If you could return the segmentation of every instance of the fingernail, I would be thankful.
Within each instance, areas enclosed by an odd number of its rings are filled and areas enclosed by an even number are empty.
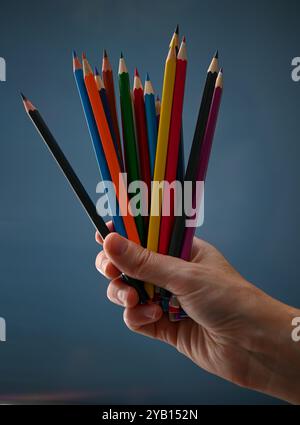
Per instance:
[[[118,290],[117,295],[118,300],[123,304],[125,303],[127,296],[126,291],[122,290]]]
[[[157,308],[155,304],[151,305],[145,306],[144,315],[147,319],[155,319],[155,318],[157,315]]]
[[[127,248],[127,243],[128,245],[127,239],[116,235],[109,242],[108,248],[111,254],[115,255],[116,256],[122,256],[126,250]]]

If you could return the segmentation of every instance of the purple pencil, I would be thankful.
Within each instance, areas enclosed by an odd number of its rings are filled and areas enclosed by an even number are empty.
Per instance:
[[[221,69],[216,80],[213,97],[203,141],[202,150],[201,148],[197,173],[197,181],[205,181],[209,160],[218,114],[222,95],[223,85],[223,74]],[[191,251],[193,240],[195,234],[196,226],[192,227],[186,227],[185,229],[180,258],[189,261],[191,256]],[[182,309],[175,295],[171,295],[169,302],[169,319],[172,321],[178,321],[188,316],[186,314]],[[202,187],[197,200],[196,197],[196,193],[193,193],[192,205],[196,207],[197,215],[199,211],[203,193],[203,185]],[[197,219],[197,216],[192,219]]]
[[[223,74],[221,69],[216,80],[213,98],[210,111],[207,125],[203,142],[203,146],[201,150],[200,158],[197,177],[197,181],[205,181],[207,172],[208,166],[212,145],[221,100],[223,88]],[[196,229],[196,225],[195,227],[186,227],[184,237],[181,253],[181,258],[188,261],[190,260],[192,244]],[[202,194],[200,194],[199,199],[193,199],[193,204],[196,205],[196,210],[199,211]]]

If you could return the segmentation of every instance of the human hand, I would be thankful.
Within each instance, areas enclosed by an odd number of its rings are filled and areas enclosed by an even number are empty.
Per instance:
[[[199,239],[194,239],[191,262],[187,262],[180,259],[153,253],[123,238],[114,232],[105,238],[103,250],[96,258],[96,268],[112,281],[108,286],[107,295],[112,302],[125,307],[124,320],[129,329],[147,336],[166,342],[188,357],[202,368],[239,385],[264,392],[295,403],[300,403],[300,347],[291,340],[291,322],[293,317],[300,316],[300,312],[273,299],[244,279],[213,246]],[[176,295],[189,318],[179,322],[170,322],[157,304],[139,305],[137,293],[118,278],[120,270],[130,276],[140,280],[152,282]],[[102,244],[101,237],[96,233],[96,240]]]

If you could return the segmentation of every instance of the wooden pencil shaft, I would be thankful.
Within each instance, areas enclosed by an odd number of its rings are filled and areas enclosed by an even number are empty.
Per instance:
[[[148,145],[147,131],[146,122],[146,117],[143,90],[137,89],[139,90],[134,90],[134,104],[136,121],[137,129],[137,135],[139,150],[140,167],[143,180],[147,185],[148,189],[148,197],[149,195],[148,206],[149,204],[151,188],[151,182],[150,161]]]
[[[200,107],[195,131],[187,167],[185,177],[185,181],[195,183],[197,176],[197,172],[200,152],[207,122],[215,84],[217,76],[217,72],[208,72]],[[185,228],[185,224],[186,216],[183,209],[181,216],[176,216],[169,247],[169,255],[179,257],[181,252]]]
[[[99,93],[105,113],[109,127],[114,144],[116,152],[119,162],[121,171],[123,171],[123,163],[122,158],[120,155],[117,139],[116,133],[115,132],[115,128],[113,124],[111,113],[109,107],[107,95],[106,91],[103,87],[99,92]]]
[[[120,159],[123,165],[123,159],[121,143],[119,127],[117,113],[114,87],[113,76],[112,70],[103,70],[102,74],[103,78],[104,85],[106,90],[110,113],[111,114],[112,122],[114,128],[114,132],[116,137],[116,141],[118,148],[118,152]]]
[[[219,111],[221,101],[222,91],[222,87],[216,87],[215,89],[212,103],[208,121],[203,143],[203,148],[201,153],[201,157],[199,162],[197,180],[200,181],[205,181],[207,172],[210,155]],[[196,226],[192,227],[186,227],[184,234],[184,239],[180,257],[185,260],[189,262],[190,257],[193,239],[196,230]],[[199,209],[202,196],[196,199],[196,191],[193,195],[193,204],[195,205],[197,212]],[[196,216],[192,219],[196,219]]]
[[[34,111],[28,111],[31,118],[42,137],[67,179],[78,198],[82,204],[92,222],[100,234],[103,239],[110,233],[104,221],[97,213],[95,206],[73,169],[48,128],[39,112],[35,109]]]
[[[140,173],[138,159],[135,127],[133,106],[130,88],[130,84],[128,72],[123,72],[119,74],[119,83],[120,95],[121,113],[123,133],[124,153],[125,165],[129,184],[134,181],[140,180]],[[144,247],[146,238],[145,231],[145,225],[143,217],[140,215],[136,215],[135,220],[141,243]]]
[[[199,160],[199,153],[200,153],[202,144],[207,122],[215,84],[217,76],[217,73],[208,73],[208,74],[203,94],[203,97],[199,111],[196,127],[193,140],[185,177],[185,181],[190,181],[195,182],[197,175],[197,164]]]
[[[136,226],[134,218],[128,210],[128,206],[129,206],[125,184],[123,180],[120,176],[121,171],[119,162],[107,121],[95,80],[87,60],[84,60],[83,63],[85,83],[100,137],[102,141],[103,148],[107,161],[112,180],[115,185],[116,192],[120,207],[123,216],[125,228],[129,239],[139,244],[141,242]],[[121,195],[122,193],[125,199],[121,200]]]
[[[184,95],[187,61],[177,59],[175,83],[173,97],[173,102],[170,127],[167,158],[165,176],[165,180],[172,184],[176,179],[179,165],[181,161],[180,155],[180,151],[182,128],[182,116]],[[177,199],[173,191],[170,194],[169,204],[170,212],[169,216],[163,215],[161,219],[161,225],[159,241],[159,246],[158,253],[167,254],[174,221],[174,198]],[[163,199],[163,208],[168,208],[167,199]]]
[[[126,170],[128,174],[128,182],[129,184],[133,181],[140,179],[137,154],[135,135],[134,120],[133,115],[132,102],[130,90],[130,86],[129,77],[128,73],[123,73],[119,75],[120,97],[121,106],[122,122],[123,134],[124,150]]]
[[[74,69],[74,75],[79,95],[84,113],[89,132],[92,142],[95,155],[98,165],[101,177],[104,182],[111,181],[111,177],[103,150],[102,144],[94,117],[84,82],[83,71],[81,65],[76,57],[77,68]],[[115,230],[126,238],[127,236],[123,221],[120,215],[119,205],[114,192],[107,190],[107,199],[111,210],[113,205],[116,205],[116,214],[112,218]]]
[[[149,149],[150,168],[151,172],[151,180],[153,179],[155,159],[157,139],[157,120],[155,104],[155,99],[153,94],[145,94],[145,109],[146,113],[147,129]]]
[[[160,123],[158,131],[154,175],[153,181],[159,184],[164,180],[168,146],[169,133],[173,99],[173,95],[176,70],[176,59],[175,48],[171,47],[168,54],[165,65],[162,99],[160,118]],[[151,203],[149,225],[147,244],[147,248],[157,253],[158,248],[161,216],[162,196],[162,191],[158,189],[158,194],[157,190],[153,190],[151,197]],[[152,284],[147,282],[145,283],[145,287],[150,298],[153,298],[154,294],[154,288]],[[157,216],[156,209],[159,214]]]
[[[38,110],[29,110],[28,113],[31,119],[51,153],[55,159],[82,205],[93,224],[103,239],[103,241],[110,232],[103,219],[98,214],[96,208],[75,172],[44,121]],[[148,296],[144,288],[142,283],[123,274],[122,275],[122,280],[137,290],[140,302],[143,303],[147,302]]]

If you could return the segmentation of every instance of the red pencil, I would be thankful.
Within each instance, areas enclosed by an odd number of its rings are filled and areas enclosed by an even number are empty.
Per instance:
[[[117,113],[114,87],[113,74],[112,68],[106,51],[105,49],[103,54],[102,69],[102,77],[106,91],[109,107],[115,134],[116,136],[116,140],[118,148],[118,152],[120,160],[122,165],[122,169],[124,169],[123,156],[122,154],[121,141]]]
[[[137,70],[136,68],[135,70],[133,92],[133,100],[135,116],[137,136],[138,149],[139,155],[139,160],[142,180],[145,182],[148,188],[148,208],[150,204],[151,194],[151,180],[150,161],[148,145],[146,117],[145,111],[144,96],[143,86]],[[146,225],[148,225],[149,215],[145,216]]]
[[[179,148],[181,137],[182,117],[185,83],[186,77],[187,59],[185,38],[183,38],[177,57],[175,82],[173,98],[172,112],[169,137],[167,161],[165,175],[165,181],[169,182],[170,184],[176,180]],[[174,190],[170,190],[170,197],[163,196],[162,213],[158,252],[164,254],[168,253],[170,239],[174,221]],[[169,215],[165,215],[166,211],[168,211]]]

